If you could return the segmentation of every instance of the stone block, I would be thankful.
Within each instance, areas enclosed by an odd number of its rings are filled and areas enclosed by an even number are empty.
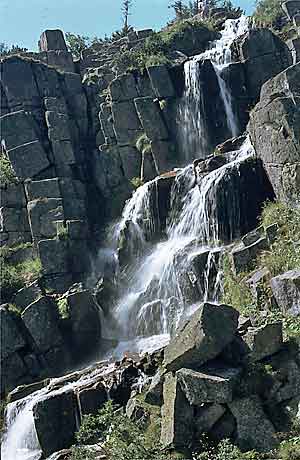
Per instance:
[[[81,416],[92,414],[95,416],[107,401],[108,399],[107,391],[104,385],[99,383],[92,387],[80,389],[77,394],[78,403]]]
[[[225,406],[220,404],[206,404],[201,407],[197,408],[194,420],[195,431],[196,436],[200,438],[203,433],[208,433],[218,421],[225,414],[226,410]]]
[[[50,164],[45,151],[39,141],[34,141],[19,146],[7,151],[7,154],[10,161],[12,167],[16,175],[19,179],[24,180],[29,178],[33,178],[41,172],[50,166]]]
[[[1,129],[1,138],[4,140],[6,149],[10,150],[23,145],[23,144],[27,144],[37,140],[37,135],[36,128],[34,120],[31,115],[27,114],[23,109],[19,111],[10,113],[1,117],[0,119]]]
[[[75,68],[73,60],[72,55],[70,52],[62,50],[52,50],[47,52],[47,64],[50,66],[54,67],[59,70],[65,72],[74,72]]]
[[[135,144],[138,136],[142,131],[142,127],[135,108],[133,101],[125,101],[127,102],[112,103],[112,113],[114,124],[114,130],[118,144],[123,145]]]
[[[53,179],[48,179],[37,181],[28,181],[25,185],[26,194],[28,198],[28,201],[32,201],[41,198],[61,198],[61,194],[60,189],[59,182],[57,178]]]
[[[5,358],[1,363],[1,368],[0,391],[1,394],[7,393],[13,390],[24,379],[25,375],[28,381],[31,379],[27,377],[28,371],[22,359],[18,353],[14,353]]]
[[[59,394],[50,395],[36,404],[33,409],[34,421],[39,442],[43,453],[46,458],[53,453],[69,447],[75,443],[75,434],[77,430],[77,409],[76,399],[72,391]],[[49,424],[49,420],[51,420],[51,424]]]
[[[250,245],[245,247],[243,246],[239,246],[232,251],[232,256],[235,272],[238,273],[245,271],[252,268],[253,261],[254,261],[259,253],[264,250],[268,249],[269,245],[267,238],[263,237]]]
[[[264,413],[260,399],[256,395],[248,398],[238,399],[229,404],[229,407],[235,418],[237,423],[237,435],[236,444],[243,450],[255,450],[259,452],[269,452],[277,446],[278,442],[275,435],[275,430],[272,424]]]
[[[231,307],[224,305],[216,305],[205,303],[191,316],[190,319],[174,338],[170,342],[165,351],[164,366],[170,371],[174,371],[184,367],[200,366],[213,359],[219,355],[222,351],[233,339],[238,326],[238,319],[239,315],[237,311]]]
[[[28,217],[27,213],[26,208],[16,209],[3,207],[5,208],[0,208],[0,228],[2,232],[29,232],[30,230],[28,221]]]
[[[67,114],[67,106],[64,97],[45,97],[44,99],[44,103],[46,111],[56,112],[64,114]]]
[[[48,132],[49,138],[52,142],[59,141],[66,141],[71,139],[70,127],[69,123],[69,119],[68,115],[56,112],[57,111],[46,111],[46,123],[48,128]]]
[[[193,409],[190,405],[181,389],[176,376],[169,372],[165,377],[163,392],[163,397],[164,403],[162,407],[161,435],[160,439],[161,443],[164,448],[172,447],[179,448],[183,448],[188,446],[192,439],[193,431],[193,426],[191,422],[193,418]]]
[[[59,326],[59,316],[57,306],[51,297],[44,296],[35,301],[26,308],[22,314],[22,319],[27,329],[30,333],[36,344],[40,352],[46,352],[57,345],[61,345],[63,341]]]
[[[163,386],[165,373],[161,370],[158,370],[157,372],[152,379],[150,386],[145,395],[145,402],[152,405],[157,405],[161,406],[163,403]]]
[[[300,1],[298,0],[291,0],[284,2],[282,5],[282,7],[284,11],[287,15],[290,20],[292,20],[296,15],[300,13]]]
[[[1,206],[9,208],[21,208],[26,206],[26,200],[24,188],[23,184],[10,184],[5,187],[6,188],[1,188],[0,191],[0,200]]]
[[[88,224],[86,221],[82,220],[70,220],[66,222],[67,226],[67,230],[69,238],[73,240],[81,240],[88,239],[89,233],[89,229]]]
[[[140,177],[141,172],[142,158],[141,153],[135,148],[130,146],[120,147],[119,151],[123,169],[125,176],[129,181],[133,178]]]
[[[167,140],[169,136],[167,128],[163,119],[161,110],[160,110],[158,102],[154,102],[152,98],[147,97],[145,98],[139,98],[135,99],[135,104],[137,112],[144,130],[148,137],[152,140]]]
[[[74,239],[69,242],[68,256],[69,254],[70,271],[75,274],[76,273],[86,273],[90,272],[91,268],[91,260],[87,240],[81,239],[80,241],[79,239],[75,240]]]
[[[34,281],[34,282],[27,286],[19,290],[16,294],[13,301],[17,308],[21,309],[22,311],[29,305],[35,301],[39,299],[38,298],[42,297],[43,293],[39,285],[38,281]]]
[[[56,236],[56,221],[60,220],[64,220],[64,212],[62,204],[63,204],[62,200],[58,198],[45,198],[37,200],[30,201],[27,206],[31,231],[34,239],[48,238]]]
[[[177,96],[171,79],[169,74],[168,69],[165,65],[157,65],[148,67],[147,66],[147,70],[153,89],[154,93],[158,98],[163,99]]]
[[[39,241],[38,246],[39,255],[41,260],[43,274],[46,275],[59,274],[68,273],[69,269],[68,262],[68,246],[66,241],[50,239],[51,240],[43,240]]]
[[[259,361],[276,353],[280,351],[283,345],[283,339],[282,322],[277,322],[279,323],[274,323],[265,325],[258,328],[249,328],[247,332],[243,337],[244,340],[248,346],[251,353],[251,359],[254,361]]]
[[[118,77],[112,81],[109,87],[111,98],[113,102],[124,102],[138,97],[138,94],[135,81],[135,77],[132,73],[128,73]]]
[[[199,372],[184,368],[177,371],[177,378],[183,392],[191,405],[200,406],[204,403],[218,403],[223,404],[233,401],[234,391],[241,373],[241,369],[215,369]]]
[[[300,315],[300,270],[292,270],[271,279],[270,283],[272,292],[278,306],[284,312],[288,312],[294,315]]]
[[[67,51],[67,48],[63,33],[61,30],[45,30],[41,35],[39,42],[39,49],[41,52],[46,51],[46,52],[54,50],[58,50]]]

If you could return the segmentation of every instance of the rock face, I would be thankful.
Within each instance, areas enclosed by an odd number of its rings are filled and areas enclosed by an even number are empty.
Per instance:
[[[269,81],[262,87],[260,102],[251,113],[251,117],[249,127],[252,141],[254,145],[256,152],[263,162],[277,197],[277,198],[294,204],[299,198],[300,181],[299,134],[298,126],[299,84],[300,64],[295,64]]]
[[[270,282],[273,295],[279,308],[284,312],[288,312],[294,315],[300,315],[300,270],[294,270],[285,273],[276,277],[272,278]]]
[[[237,328],[238,320],[238,312],[231,307],[224,305],[218,306],[206,303],[195,312],[191,319],[171,342],[166,348],[165,353],[164,365],[168,371],[175,371],[187,365],[200,367],[200,366],[213,359],[232,341]]]

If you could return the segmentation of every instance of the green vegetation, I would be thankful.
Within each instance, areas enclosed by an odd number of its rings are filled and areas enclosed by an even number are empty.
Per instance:
[[[204,444],[201,448],[202,452],[194,456],[194,460],[261,460],[262,456],[255,451],[251,451],[243,453],[227,439],[225,439],[216,446],[211,445],[208,440],[204,440]]]
[[[136,147],[139,152],[144,155],[145,154],[151,153],[151,142],[149,138],[148,138],[146,134],[142,134],[138,139],[136,143]]]
[[[0,182],[1,186],[5,186],[16,183],[18,182],[14,172],[9,161],[5,155],[4,153],[0,153]]]
[[[59,240],[67,240],[69,237],[68,228],[62,225],[61,225],[58,230],[57,236]]]
[[[4,428],[5,416],[5,412],[7,403],[6,400],[1,400],[0,403],[0,439],[1,441],[1,436]]]
[[[10,47],[6,44],[2,42],[1,44],[0,42],[0,57],[6,57],[12,55],[14,55],[27,52],[28,50],[27,48],[21,47],[17,45],[13,45]]]
[[[283,441],[280,446],[278,456],[281,460],[300,460],[300,436],[298,436],[285,441]]]
[[[9,256],[13,253],[28,246],[21,243],[21,245],[10,248],[5,247],[0,250],[1,281],[1,301],[4,303],[9,302],[14,294],[19,290],[39,277],[41,272],[41,263],[39,258],[29,259],[23,262],[16,264],[14,264],[9,261]]]
[[[57,303],[59,314],[62,319],[69,319],[69,307],[68,302],[66,298],[60,298]]]
[[[273,224],[278,224],[278,233],[275,241],[271,246],[270,251],[264,252],[259,262],[261,266],[266,266],[269,270],[271,275],[275,276],[281,273],[300,267],[300,210],[296,208],[293,208],[283,203],[276,202],[274,203],[267,203],[263,209],[261,221],[263,226],[266,228]]]
[[[282,1],[280,0],[258,0],[256,4],[256,9],[254,13],[253,17],[257,25],[263,26],[267,27],[280,28],[282,19],[284,15],[281,7]]]
[[[130,181],[134,188],[136,189],[143,185],[144,185],[144,183],[142,179],[138,177],[135,177],[130,180],[132,181]]]

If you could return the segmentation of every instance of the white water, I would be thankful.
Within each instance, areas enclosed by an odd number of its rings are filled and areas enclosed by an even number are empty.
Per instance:
[[[1,447],[1,460],[39,460],[42,454],[36,432],[34,423],[33,408],[39,402],[50,396],[54,396],[86,385],[95,383],[99,381],[99,377],[108,374],[114,370],[114,366],[111,364],[98,367],[91,366],[91,371],[81,377],[78,374],[78,379],[74,382],[68,382],[68,375],[60,379],[52,379],[49,385],[41,390],[34,393],[28,397],[10,404],[7,406],[6,419],[6,432]],[[73,380],[75,374],[70,374],[70,380]],[[60,389],[60,384],[63,380],[63,385]]]
[[[187,302],[182,278],[190,269],[191,261],[195,255],[208,253],[206,268],[204,272],[204,284],[201,294],[202,300],[217,300],[220,287],[220,273],[217,274],[212,294],[210,291],[209,278],[219,247],[222,236],[216,208],[211,208],[212,200],[217,199],[218,187],[226,177],[239,168],[240,164],[255,153],[248,138],[240,150],[236,159],[204,176],[196,185],[192,166],[188,166],[177,176],[172,192],[171,205],[173,213],[168,223],[166,241],[162,241],[152,247],[138,262],[128,282],[128,289],[124,296],[120,299],[113,313],[115,320],[120,326],[119,330],[124,340],[141,335],[162,334],[166,335],[177,326],[185,310],[191,305]],[[239,213],[231,211],[235,204],[228,199],[228,218],[233,220],[227,224],[230,229],[230,237],[234,237],[234,231],[237,227],[236,219]],[[189,189],[178,202],[178,189],[182,188],[182,184]],[[134,197],[131,202],[138,206],[144,201]],[[141,192],[146,194],[150,189],[144,188]],[[141,211],[136,209],[133,215],[137,214]],[[146,325],[153,325],[151,329]]]
[[[201,80],[201,68],[200,63],[207,59],[212,62],[217,78],[221,98],[223,102],[229,132],[232,137],[237,136],[239,132],[239,128],[238,121],[233,109],[231,93],[222,75],[224,70],[232,61],[231,50],[231,46],[234,40],[245,33],[248,29],[248,17],[242,16],[237,20],[227,20],[221,33],[221,38],[213,43],[211,48],[203,53],[195,56],[184,64],[185,79],[185,90],[180,104],[178,108],[178,125],[181,148],[184,153],[184,161],[190,161],[196,158],[205,158],[209,153],[210,143],[208,138],[207,127],[205,117],[205,112],[203,92],[205,89]]]

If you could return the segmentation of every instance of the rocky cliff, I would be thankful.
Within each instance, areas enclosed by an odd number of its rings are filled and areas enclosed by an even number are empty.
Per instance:
[[[35,458],[72,459],[68,450],[75,442],[75,435],[86,414],[96,414],[109,399],[125,410],[128,419],[147,429],[158,422],[162,449],[146,458],[183,452],[189,459],[205,433],[215,445],[229,437],[240,451],[270,452],[278,449],[278,432],[292,433],[299,406],[300,370],[298,337],[300,304],[299,241],[300,148],[299,141],[299,66],[293,46],[268,29],[248,27],[244,18],[218,22],[214,30],[194,18],[177,36],[172,27],[161,32],[168,45],[167,62],[130,67],[138,52],[144,56],[158,38],[151,30],[131,31],[127,37],[98,44],[83,51],[80,60],[73,60],[61,31],[45,31],[39,40],[39,53],[26,53],[1,59],[1,256],[3,285],[1,295],[1,395],[9,400],[2,451],[5,460],[11,460],[25,449]],[[287,22],[297,23],[299,1],[283,4]],[[90,454],[112,458],[98,438]],[[142,356],[138,353],[147,350],[153,354]]]

